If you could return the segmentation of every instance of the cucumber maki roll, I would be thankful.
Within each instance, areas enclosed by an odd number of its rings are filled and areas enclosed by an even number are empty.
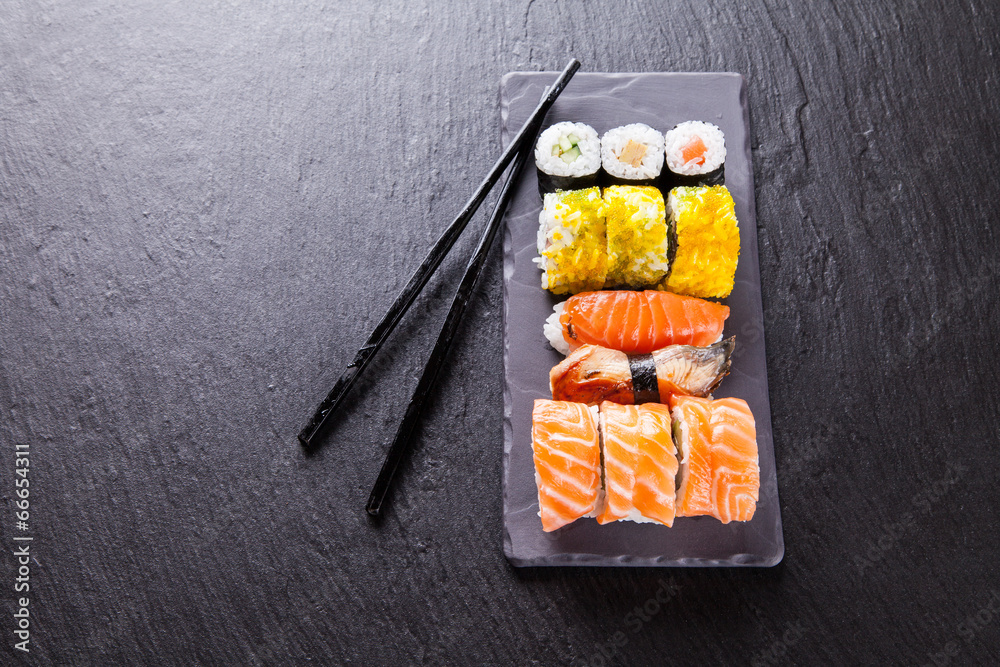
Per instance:
[[[605,185],[654,185],[660,175],[664,160],[664,140],[662,134],[645,124],[636,123],[612,129],[605,133],[601,140],[601,156]]]
[[[708,186],[725,184],[724,165],[726,154],[724,134],[718,127],[710,123],[699,121],[686,121],[676,126],[665,134],[665,157],[666,167],[663,174],[663,184],[664,190],[680,186]]]
[[[583,123],[559,122],[542,132],[536,144],[535,154],[539,191],[544,199],[545,194],[561,190],[583,189],[597,185],[598,174],[601,166],[601,153],[599,137],[595,129]]]

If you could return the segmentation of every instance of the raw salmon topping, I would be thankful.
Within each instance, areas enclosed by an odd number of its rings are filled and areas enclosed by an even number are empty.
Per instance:
[[[671,436],[669,408],[660,404],[647,404],[639,406],[622,405],[606,402],[601,404],[601,420],[603,435],[603,452],[605,487],[605,505],[597,520],[603,524],[624,519],[639,521],[654,521],[671,527],[674,517],[674,476],[678,468]]]
[[[702,165],[705,161],[704,155],[707,150],[707,147],[699,136],[694,135],[688,143],[681,148],[682,159],[685,165]]]
[[[645,354],[675,344],[702,346],[711,345],[720,339],[725,321],[729,314],[729,306],[666,292],[648,290],[643,292],[623,291],[582,292],[567,300],[559,320],[563,330],[563,335],[571,350],[588,343],[622,351],[628,354]]]
[[[681,454],[679,485],[677,492],[677,516],[713,516],[725,524],[731,521],[748,521],[753,517],[759,495],[760,476],[754,417],[743,399],[727,398],[716,400],[685,396],[675,396],[671,400]]]

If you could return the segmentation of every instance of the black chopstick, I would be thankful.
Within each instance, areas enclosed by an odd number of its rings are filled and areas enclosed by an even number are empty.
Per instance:
[[[404,417],[390,446],[366,507],[367,514],[378,518],[400,462],[407,451],[424,405],[434,386],[466,308],[484,268],[487,257],[499,229],[515,184],[532,151],[533,140],[521,148],[501,191],[486,228],[477,248],[467,268],[435,345],[411,398]]]
[[[305,448],[311,448],[327,429],[329,417],[335,413],[338,406],[355,381],[388,337],[453,245],[489,192],[495,185],[516,154],[526,142],[533,143],[533,138],[537,131],[531,132],[532,127],[540,124],[545,115],[580,66],[580,62],[573,58],[549,89],[548,93],[536,108],[458,216],[439,238],[415,273],[336,383],[331,391],[318,407],[309,422],[297,436]]]
[[[514,186],[531,152],[531,142],[522,147],[499,196],[485,231],[467,268],[435,345],[409,403],[404,417],[390,446],[365,510],[372,516],[378,517],[399,464],[407,450],[424,405],[433,388],[470,299],[485,266],[485,262],[499,229]]]

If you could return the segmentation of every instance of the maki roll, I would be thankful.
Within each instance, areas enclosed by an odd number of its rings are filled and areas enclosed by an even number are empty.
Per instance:
[[[733,289],[740,248],[740,236],[732,197],[725,185],[705,187],[678,187],[670,191],[667,201],[668,212],[676,230],[677,246],[670,274],[658,287],[674,293],[703,298],[726,298]]]
[[[662,194],[657,188],[649,186],[627,186],[617,185],[606,188],[604,193],[607,221],[607,244],[608,264],[606,285],[639,288],[656,285],[669,273],[673,247],[673,231],[667,218]]]
[[[664,159],[664,139],[662,134],[645,124],[637,123],[611,129],[601,138],[601,156],[602,166],[605,173],[605,184],[646,185],[654,185],[662,170]]]
[[[544,196],[544,205],[539,217],[539,230],[537,240],[538,257],[534,260],[542,268],[541,285],[555,294],[570,294],[602,288],[606,280],[608,259],[606,249],[605,206],[598,187],[549,193]]]
[[[679,186],[724,185],[724,165],[726,154],[724,135],[718,127],[710,123],[699,121],[687,121],[676,126],[665,134],[665,156],[666,166],[664,170],[663,179],[665,189]]]
[[[601,152],[599,136],[595,129],[583,123],[561,122],[551,126],[541,133],[536,144],[535,154],[539,191],[544,198],[545,194],[561,190],[582,189],[597,185],[598,174],[601,166]]]

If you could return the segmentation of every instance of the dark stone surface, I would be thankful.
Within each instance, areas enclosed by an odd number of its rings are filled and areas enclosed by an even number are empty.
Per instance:
[[[996,429],[1000,383],[989,355],[1000,343],[997,288],[998,14],[991,2],[869,4],[865,2],[623,3],[244,3],[10,2],[0,12],[0,466],[4,662],[12,662],[14,444],[31,446],[31,663],[64,664],[582,664],[604,651],[623,664],[997,664],[1000,617],[989,608],[991,591],[1000,591]],[[382,527],[369,526],[362,506],[483,219],[458,246],[370,370],[327,448],[306,460],[294,436],[435,238],[500,152],[498,82],[506,71],[559,69],[572,54],[590,71],[735,71],[747,78],[773,430],[786,546],[784,563],[771,570],[654,571],[625,569],[513,570],[501,553],[502,382],[500,253],[495,253]]]

